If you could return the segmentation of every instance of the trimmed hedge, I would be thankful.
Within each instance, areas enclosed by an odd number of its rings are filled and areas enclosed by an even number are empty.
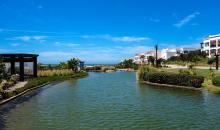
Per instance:
[[[220,87],[220,76],[217,76],[213,78],[212,81],[213,85],[218,86]]]
[[[147,73],[147,72],[142,75],[142,80],[147,81],[154,83],[165,84],[176,85],[181,86],[185,86],[198,88],[202,86],[202,84],[204,81],[204,77],[200,76],[189,75],[185,74],[179,74],[169,73],[161,72]]]

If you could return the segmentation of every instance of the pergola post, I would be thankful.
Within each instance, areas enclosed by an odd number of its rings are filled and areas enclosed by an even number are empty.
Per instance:
[[[19,63],[20,72],[19,73],[20,77],[20,81],[24,81],[24,63],[25,62],[21,61]],[[22,57],[18,57],[21,59],[22,61]]]
[[[15,58],[13,57],[12,56],[10,64],[11,66],[11,75],[15,74]]]
[[[37,57],[34,57],[33,60],[34,60],[33,63],[33,76],[36,77],[37,77]]]

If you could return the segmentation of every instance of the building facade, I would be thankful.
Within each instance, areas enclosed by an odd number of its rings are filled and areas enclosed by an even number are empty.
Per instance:
[[[219,54],[220,52],[220,34],[216,35],[213,35],[206,38],[203,42],[202,44],[201,42],[201,51],[202,51],[206,52],[209,58],[213,57],[215,54]]]
[[[170,49],[166,48],[168,49],[162,49],[161,54],[162,54],[162,58],[166,60],[173,56],[177,56],[177,49]]]
[[[148,57],[151,56],[156,57],[156,51],[154,50],[149,50],[151,51],[147,51],[143,53],[137,54],[135,55],[134,59],[134,63],[139,64],[147,64],[148,62]],[[157,53],[158,59],[161,58],[161,51],[158,50]]]
[[[198,50],[199,49],[193,48],[165,48],[167,49],[158,50],[157,55],[159,60],[161,58],[166,60],[173,56],[179,56],[181,54],[186,54],[190,52]],[[151,51],[147,51],[143,53],[137,54],[135,56],[133,60],[134,60],[134,63],[139,64],[148,63],[148,57],[151,56],[156,57],[156,51],[154,50],[149,50]]]

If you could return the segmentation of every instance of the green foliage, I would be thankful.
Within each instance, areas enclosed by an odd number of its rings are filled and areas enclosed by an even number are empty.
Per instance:
[[[30,79],[29,79],[27,84],[23,87],[15,89],[17,90],[11,91],[0,91],[3,98],[6,99],[13,96],[18,94],[28,89],[36,87],[44,84],[53,82],[58,81],[66,80],[68,79],[77,78],[84,77],[88,75],[88,73],[84,72],[78,72],[73,74],[66,76],[68,75],[64,76],[55,76],[41,77]]]
[[[176,61],[187,62],[192,62],[196,64],[201,61],[205,59],[206,59],[206,55],[208,55],[204,52],[202,52],[199,50],[197,51],[193,51],[186,54],[181,54],[178,56],[173,56],[171,57],[166,61],[167,63]]]
[[[179,74],[193,75],[197,75],[196,69],[194,69],[194,65],[190,64],[188,67],[188,69],[181,69],[179,70]]]
[[[213,69],[210,68],[208,74],[207,78],[209,79],[213,79],[211,78],[215,77],[215,73]]]
[[[68,69],[68,64],[65,62],[60,62],[58,66],[59,69]]]
[[[202,86],[202,84],[204,81],[204,77],[200,76],[194,76],[186,74],[178,74],[170,73],[158,72],[150,73],[152,72],[148,73],[147,72],[143,74],[141,78],[145,81],[148,81],[153,83],[166,84],[182,86],[194,87],[198,88]]]
[[[42,64],[43,63],[38,63],[37,66],[38,70],[46,70],[47,68],[47,66]]]
[[[133,62],[133,59],[125,59],[125,60],[114,66],[117,68],[122,69],[132,68],[136,70],[138,69],[138,65]]]
[[[213,85],[218,86],[220,87],[220,76],[215,76],[212,80]]]
[[[68,67],[68,69],[72,69],[75,73],[76,72],[80,62],[80,60],[75,58],[73,58],[67,61]]]
[[[142,76],[146,73],[150,73],[157,72],[157,69],[149,66],[141,66],[138,71],[138,76],[141,81],[143,79],[139,77],[144,77]]]
[[[148,56],[148,62],[152,64],[154,67],[155,58],[152,56]]]
[[[186,69],[180,69],[179,72],[179,74],[183,74],[192,75],[196,75],[196,72],[194,70],[190,69],[184,70]]]
[[[6,75],[5,72],[5,64],[3,62],[2,58],[0,58],[0,83],[1,81],[5,76]]]
[[[157,61],[159,67],[160,66],[161,68],[161,65],[165,60],[161,58],[160,57]]]
[[[207,64],[211,65],[210,66],[211,68],[211,66],[216,60],[216,58],[209,58],[207,62]]]

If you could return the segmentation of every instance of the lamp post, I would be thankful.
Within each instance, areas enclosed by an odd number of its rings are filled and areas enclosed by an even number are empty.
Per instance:
[[[156,43],[155,47],[156,53],[156,58],[155,56],[156,60],[156,69],[158,66],[158,52],[157,54],[158,50],[158,45]]]

